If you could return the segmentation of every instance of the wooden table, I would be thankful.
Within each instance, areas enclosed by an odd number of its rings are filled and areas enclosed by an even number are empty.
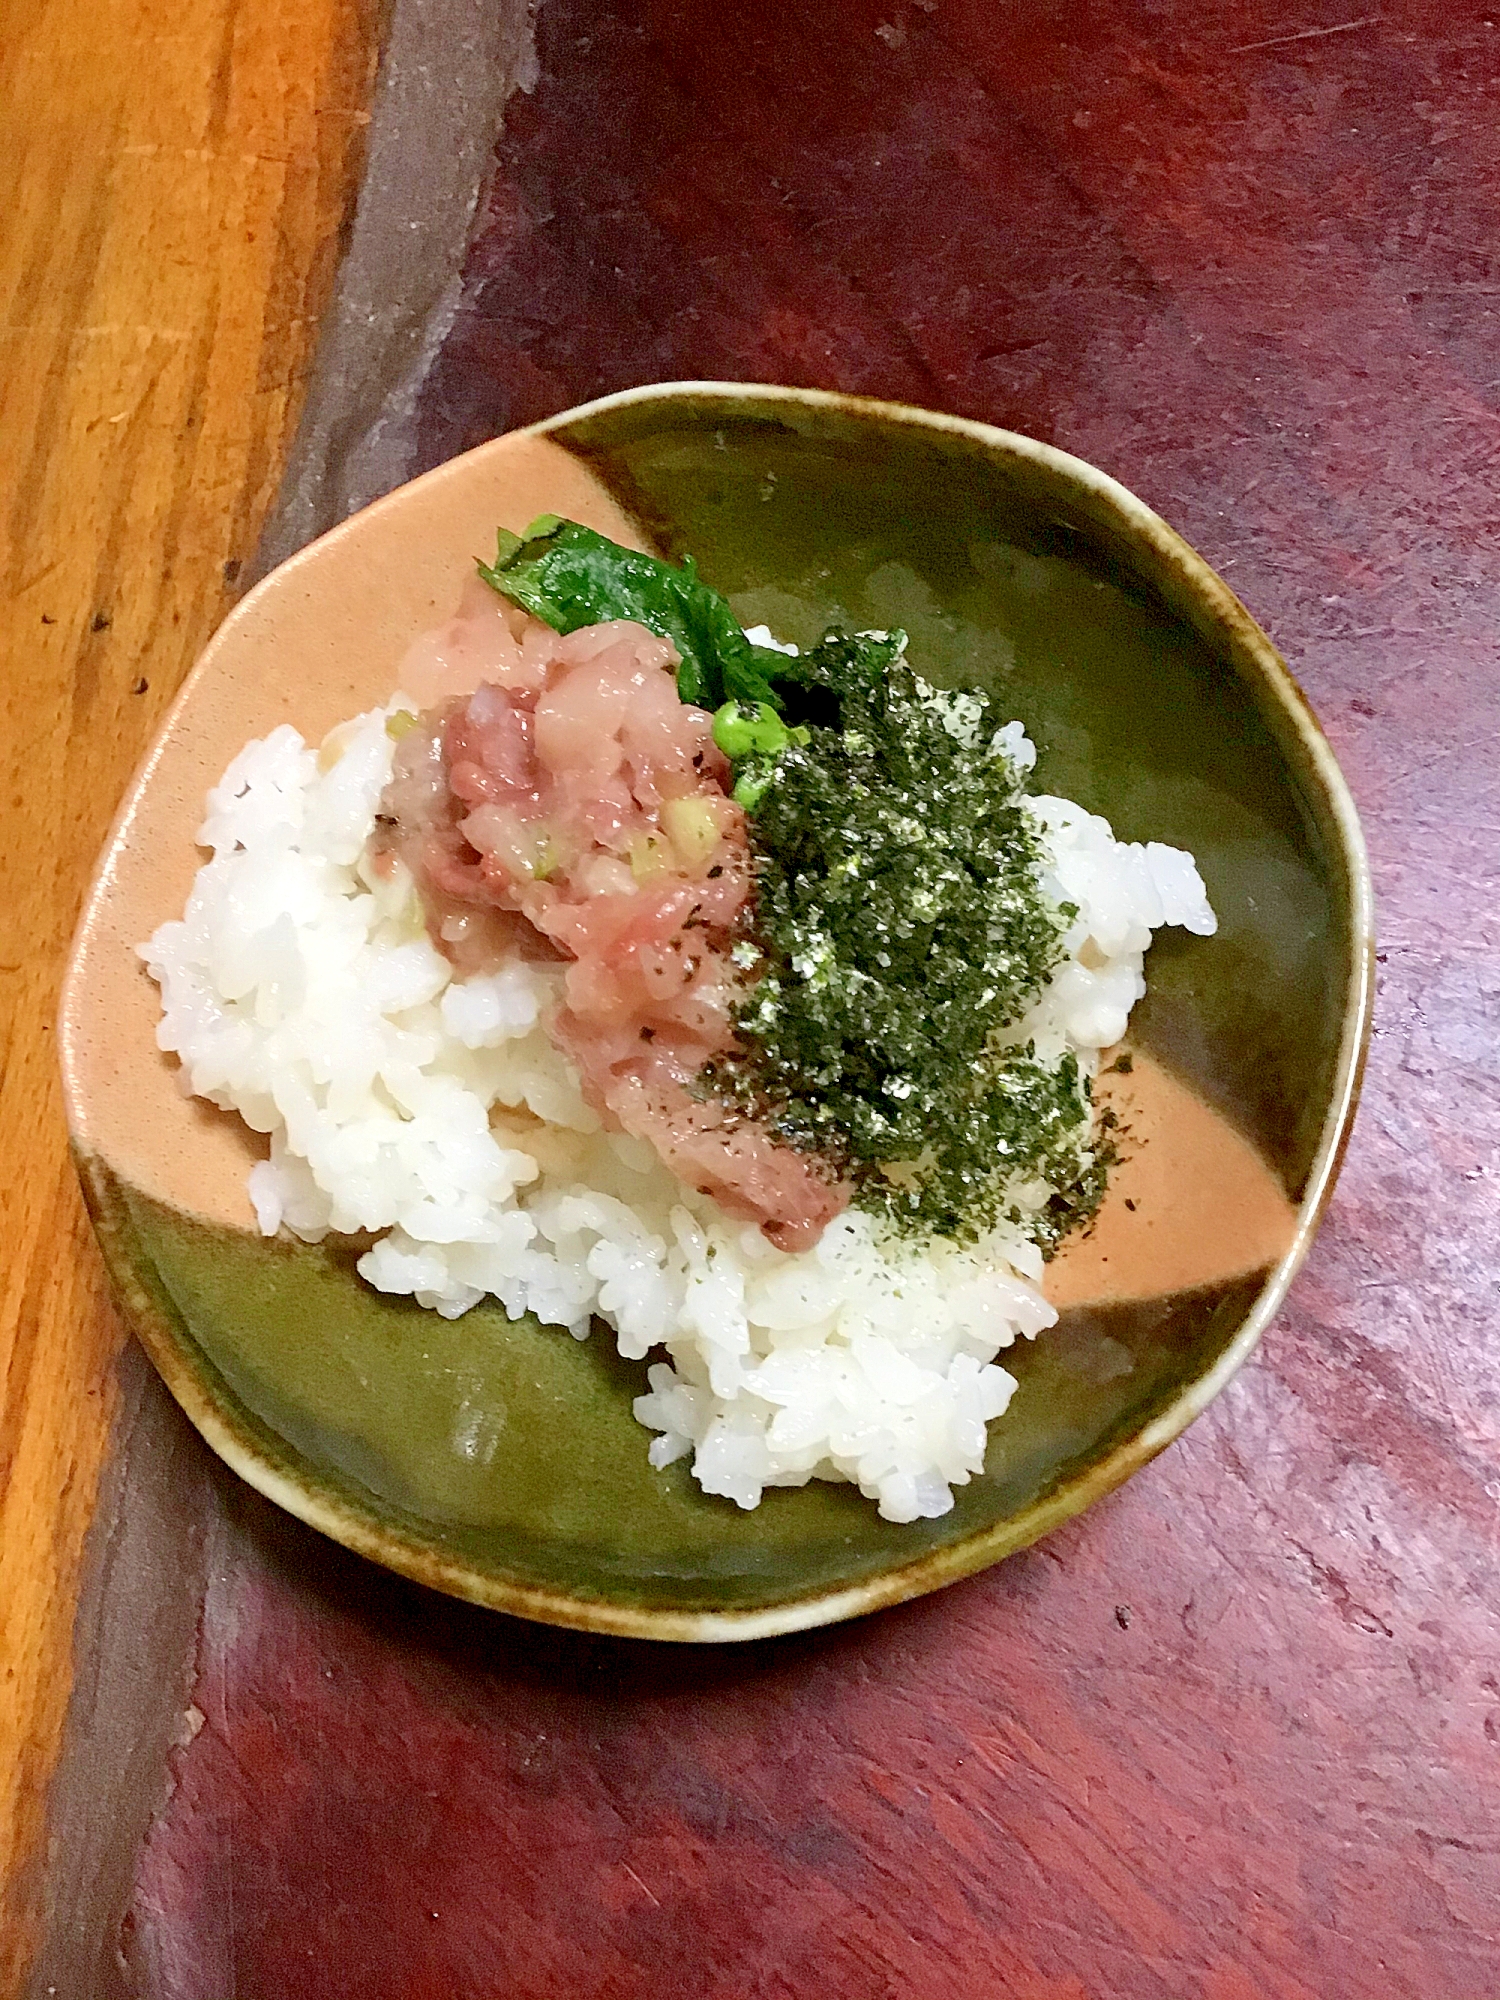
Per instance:
[[[893,0],[746,14],[701,0],[543,0],[533,62],[519,9],[401,0],[386,24],[358,0],[9,1],[0,15],[0,95],[16,132],[3,397],[5,1201],[12,1234],[0,1346],[0,1992],[187,2000],[554,2000],[571,1995],[1076,2000],[1491,2000],[1500,1990],[1500,1144],[1499,600],[1500,596],[1500,13],[1401,0],[1377,16],[1253,2]],[[1205,551],[1281,643],[1319,710],[1366,815],[1381,902],[1383,995],[1364,1108],[1325,1234],[1258,1358],[1190,1434],[1116,1498],[1028,1554],[938,1597],[833,1633],[714,1653],[631,1648],[487,1618],[398,1583],[278,1517],[208,1460],[117,1328],[66,1162],[48,1030],[59,965],[93,852],[154,719],[251,564],[278,479],[288,473],[266,548],[283,550],[360,498],[492,432],[625,383],[697,375],[824,383],[982,416],[1049,438],[1120,475]],[[371,110],[370,165],[297,446],[290,445]],[[476,227],[467,204],[514,82]]]
[[[51,1033],[59,971],[92,862],[127,778],[196,652],[231,601],[280,479],[360,162],[375,49],[374,8],[352,0],[7,0],[0,8],[0,83],[8,189],[0,252],[6,308],[0,378],[0,558],[4,573],[3,784],[0,795],[3,1050],[0,1098],[7,1245],[0,1330],[0,1881],[0,1992],[17,1991],[40,1904],[46,1794],[67,1710],[80,1565],[119,1402],[120,1328],[110,1308],[67,1156]]]

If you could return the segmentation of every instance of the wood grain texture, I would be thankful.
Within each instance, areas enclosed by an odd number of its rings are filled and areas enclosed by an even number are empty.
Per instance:
[[[299,410],[314,334],[358,172],[379,20],[372,0],[8,0],[0,9],[0,91],[9,195],[0,244],[0,437],[0,564],[4,658],[0,807],[0,1094],[6,1235],[0,1368],[0,1992],[13,1991],[28,1944],[43,1796],[68,1699],[76,1573],[116,1402],[114,1367],[122,1336],[108,1304],[66,1151],[50,1033],[58,974],[90,867],[128,775],[253,550]]]
[[[377,2000],[377,1996],[930,1996],[940,2000],[1488,2000],[1500,1986],[1500,1871],[1492,1801],[1500,1752],[1496,1339],[1495,789],[1500,722],[1491,625],[1500,564],[1500,362],[1489,224],[1499,198],[1497,30],[1417,0],[1365,22],[1288,19],[1246,2],[1000,9],[972,0],[732,14],[703,0],[546,0],[536,94],[512,107],[456,319],[426,389],[420,460],[631,380],[702,374],[810,381],[938,404],[1036,432],[1116,471],[1203,547],[1285,645],[1323,715],[1365,810],[1383,899],[1384,1004],[1360,1123],[1325,1235],[1262,1355],[1190,1434],[1109,1504],[985,1577],[852,1629],[707,1657],[659,1654],[488,1622],[361,1570],[221,1484],[200,1640],[197,1734],[140,1859],[127,1939],[138,1991],[177,2000]]]
[[[1382,902],[1382,1005],[1361,1118],[1324,1236],[1256,1361],[1182,1441],[1104,1507],[982,1578],[854,1627],[715,1654],[663,1652],[520,1627],[422,1594],[303,1532],[209,1465],[189,1494],[206,1547],[193,1707],[164,1808],[137,1856],[117,1991],[154,2000],[806,2000],[1491,2000],[1500,1988],[1500,1393],[1496,1386],[1500,686],[1493,667],[1500,582],[1500,348],[1493,218],[1500,206],[1500,26],[1419,0],[1368,17],[1276,14],[1264,0],[1045,0],[1021,10],[962,0],[742,12],[701,0],[544,0],[536,93],[511,107],[455,319],[420,404],[417,454],[380,461],[386,483],[498,429],[628,382],[695,373],[809,381],[926,401],[1032,430],[1115,471],[1198,543],[1283,644],[1322,714],[1365,813]],[[133,1635],[120,1611],[102,1638],[114,1658]]]

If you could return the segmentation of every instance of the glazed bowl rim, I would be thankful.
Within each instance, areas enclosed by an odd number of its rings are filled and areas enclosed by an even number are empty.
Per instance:
[[[411,491],[526,438],[554,438],[598,417],[634,407],[715,402],[765,410],[791,407],[963,439],[989,456],[1033,463],[1088,494],[1169,568],[1229,643],[1215,649],[1285,720],[1307,758],[1307,776],[1321,796],[1347,876],[1350,961],[1332,1089],[1288,1249],[1268,1276],[1243,1322],[1215,1361],[1129,1436],[1017,1513],[942,1548],[853,1584],[781,1598],[761,1606],[713,1610],[637,1606],[489,1574],[393,1527],[291,1463],[281,1464],[204,1377],[213,1370],[188,1333],[140,1281],[123,1192],[105,1163],[74,1142],[79,1173],[110,1271],[135,1329],[173,1396],[217,1455],[268,1500],[339,1542],[398,1573],[469,1601],[542,1622],[620,1636],[686,1642],[751,1640],[838,1622],[954,1582],[1027,1545],[1104,1496],[1176,1438],[1216,1397],[1253,1352],[1303,1262],[1334,1187],[1358,1101],[1371,1025],[1374,964],[1373,892],[1365,844],[1352,796],[1311,707],[1276,648],[1222,578],[1153,510],[1109,474],[1056,446],[973,419],[826,390],[755,383],[681,381],[635,387],[604,396],[486,441],[401,485],[337,524],[258,581],[220,622],[163,718],[104,845],[79,928],[80,941],[103,889],[107,862],[183,706],[260,593],[306,564],[325,543],[355,533],[368,514],[402,504]],[[70,1009],[79,949],[76,941],[61,996],[59,1047],[71,1118]]]

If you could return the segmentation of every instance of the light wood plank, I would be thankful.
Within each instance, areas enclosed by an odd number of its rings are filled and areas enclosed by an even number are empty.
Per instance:
[[[0,0],[0,118],[8,167],[8,215],[0,240],[0,624],[5,650],[0,685],[0,1120],[6,1253],[0,1296],[0,1993],[15,1991],[28,1954],[46,1790],[66,1713],[78,1569],[114,1408],[113,1365],[120,1341],[68,1161],[51,1041],[57,979],[90,868],[126,780],[193,657],[226,608],[270,502],[297,414],[359,166],[380,25],[374,0]]]

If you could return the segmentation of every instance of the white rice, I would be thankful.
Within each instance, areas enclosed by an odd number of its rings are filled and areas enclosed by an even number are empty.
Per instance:
[[[768,1486],[849,1479],[893,1522],[943,1514],[984,1461],[988,1422],[1004,1413],[1016,1383],[994,1357],[1056,1319],[1040,1292],[1041,1255],[1019,1230],[1001,1229],[976,1248],[891,1244],[859,1211],[845,1213],[810,1251],[788,1255],[675,1180],[643,1143],[604,1131],[542,1026],[558,974],[517,961],[488,976],[459,980],[427,939],[410,877],[380,881],[361,859],[394,748],[384,725],[400,701],[343,725],[316,752],[288,725],[245,747],[210,795],[199,840],[215,857],[200,869],[182,920],[163,924],[141,953],[163,992],[158,1044],[180,1058],[186,1086],[270,1136],[270,1155],[248,1177],[259,1228],[316,1242],[332,1230],[377,1236],[357,1267],[369,1284],[455,1318],[486,1296],[584,1338],[596,1314],[613,1326],[622,1356],[653,1361],[635,1408],[658,1468],[690,1453],[700,1486],[750,1509]],[[1079,906],[1062,966],[1016,1034],[1049,1059],[1072,1047],[1091,1073],[1099,1050],[1119,1040],[1143,987],[1142,955],[1163,923],[1211,934],[1216,924],[1191,856],[1165,846],[1116,843],[1106,822],[1059,798],[1031,801],[1050,856],[1049,893]],[[1028,769],[1036,755],[1018,722],[998,739]],[[1039,1184],[1012,1190],[1024,1210],[1041,1208],[1049,1190]]]

